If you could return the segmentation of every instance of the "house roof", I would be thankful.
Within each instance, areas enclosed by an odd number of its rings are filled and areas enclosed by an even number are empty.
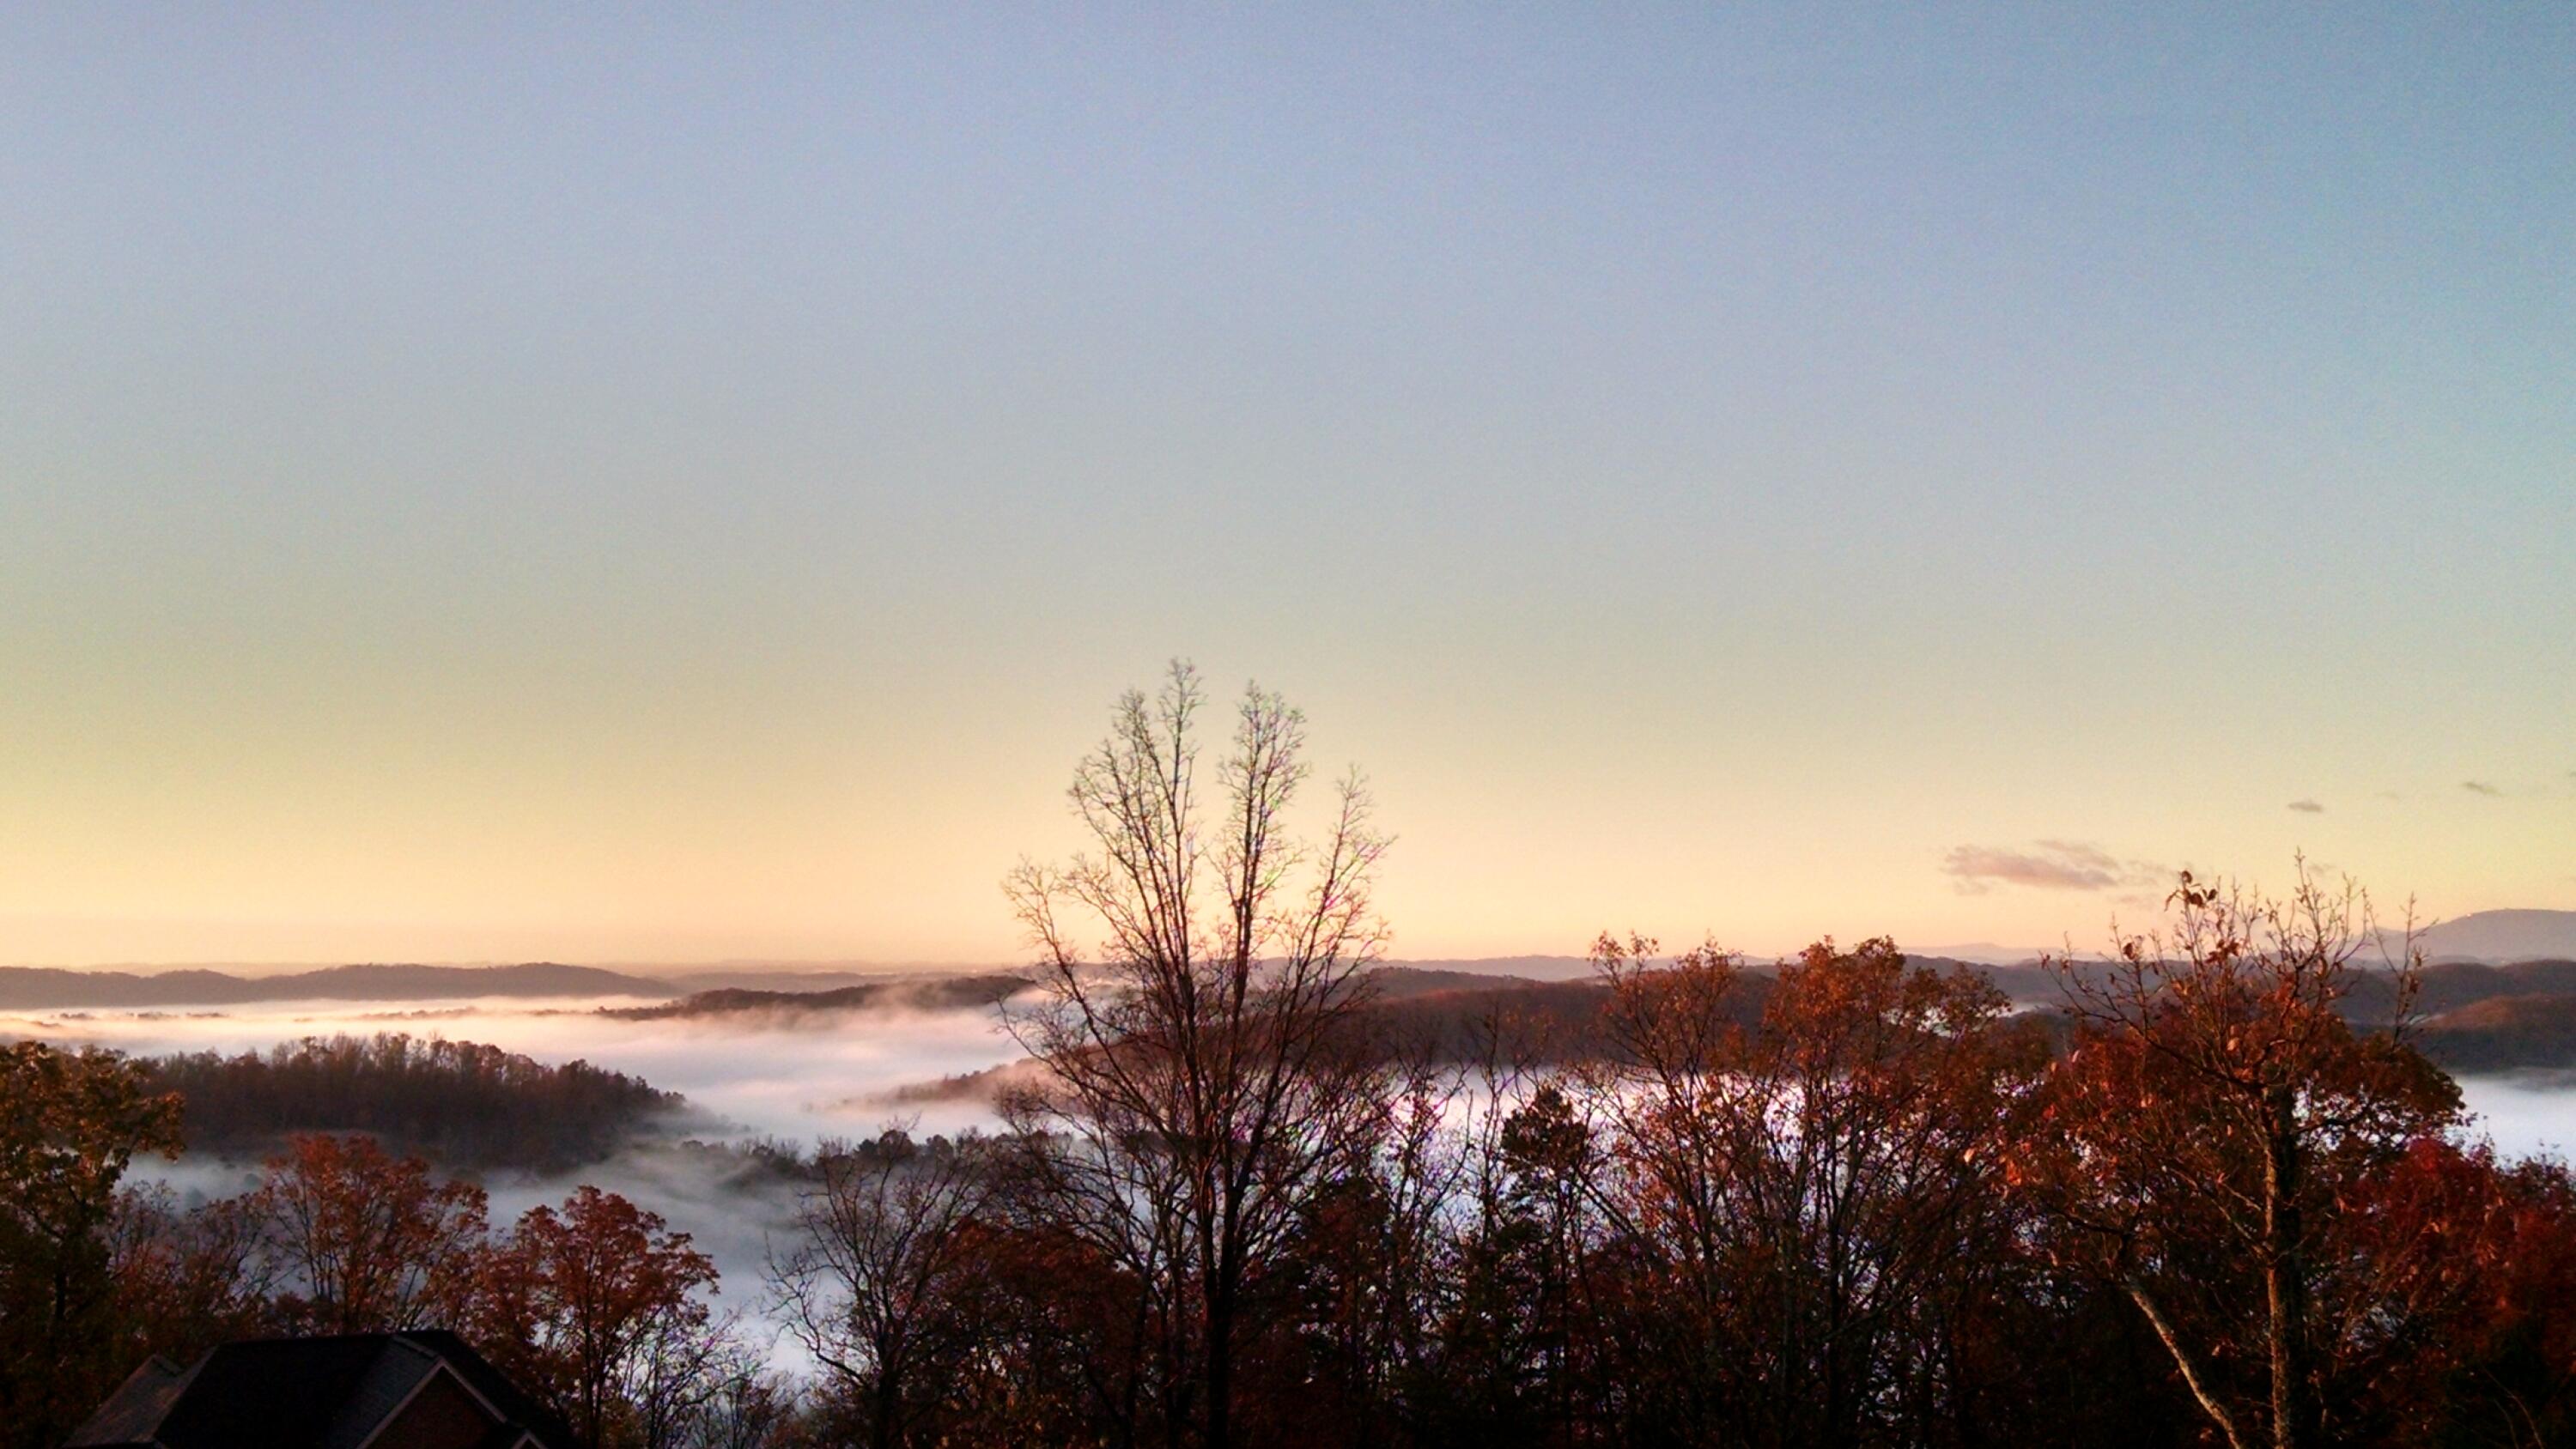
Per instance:
[[[492,1442],[515,1445],[524,1434],[542,1445],[570,1443],[559,1424],[456,1336],[439,1330],[402,1333],[249,1341],[218,1346],[185,1370],[158,1356],[138,1369],[66,1443],[66,1449],[216,1449],[250,1443],[282,1449],[361,1449],[430,1378],[449,1372],[500,1417]]]

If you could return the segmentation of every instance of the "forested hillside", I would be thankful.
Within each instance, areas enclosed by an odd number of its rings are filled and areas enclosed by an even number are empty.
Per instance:
[[[598,1014],[624,1020],[643,1021],[680,1018],[761,1016],[798,1017],[866,1010],[953,1010],[992,1006],[1030,985],[1028,977],[1013,972],[900,979],[817,991],[786,991],[728,988],[698,992],[675,1001],[648,1006],[601,1008]]]
[[[294,1132],[365,1132],[453,1167],[559,1171],[605,1159],[653,1122],[683,1106],[681,1098],[626,1075],[577,1061],[554,1067],[488,1045],[385,1034],[369,1037],[310,1038],[259,1053],[197,1053],[138,1062],[151,1090],[176,1093],[182,1101],[181,1133],[192,1152],[235,1157],[264,1155]]]

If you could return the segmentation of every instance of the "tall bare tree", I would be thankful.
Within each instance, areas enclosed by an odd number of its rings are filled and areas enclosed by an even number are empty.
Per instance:
[[[1222,1449],[1236,1438],[1235,1362],[1261,1272],[1294,1236],[1302,1210],[1385,1124],[1386,1076],[1350,1038],[1363,975],[1386,938],[1370,903],[1374,871],[1387,842],[1371,825],[1368,793],[1356,770],[1341,780],[1330,822],[1319,841],[1300,840],[1287,819],[1309,777],[1303,716],[1275,694],[1248,686],[1236,709],[1231,748],[1202,794],[1200,721],[1206,698],[1195,670],[1175,661],[1155,698],[1132,690],[1118,703],[1110,736],[1078,767],[1069,797],[1095,848],[1057,867],[1023,862],[1005,886],[1041,957],[1042,1003],[1009,1013],[1012,1030],[1046,1070],[1042,1083],[1006,1103],[1006,1116],[1038,1150],[1035,1177],[1076,1230],[1148,1283],[1164,1342],[1166,1435]]]

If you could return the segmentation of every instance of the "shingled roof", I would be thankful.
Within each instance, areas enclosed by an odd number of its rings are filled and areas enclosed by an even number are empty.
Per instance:
[[[365,1449],[400,1424],[391,1438],[426,1449],[571,1449],[564,1427],[452,1333],[425,1330],[402,1333],[249,1341],[218,1346],[184,1369],[160,1356],[142,1365],[66,1443],[66,1449],[221,1449],[254,1444],[280,1449]]]

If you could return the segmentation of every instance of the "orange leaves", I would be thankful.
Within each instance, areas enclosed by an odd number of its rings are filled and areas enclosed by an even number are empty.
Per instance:
[[[0,1046],[0,1438],[23,1432],[30,1442],[56,1443],[105,1387],[90,1383],[63,1360],[72,1345],[95,1345],[113,1293],[109,1253],[104,1241],[122,1178],[135,1154],[178,1150],[178,1099],[152,1093],[136,1066],[110,1052],[64,1052],[30,1040]]]
[[[470,1183],[438,1180],[422,1159],[391,1156],[370,1138],[302,1135],[268,1165],[267,1182],[246,1202],[287,1270],[287,1290],[274,1306],[284,1325],[302,1332],[347,1333],[430,1327],[463,1327],[488,1355],[599,1441],[624,1402],[622,1385],[637,1361],[671,1336],[704,1326],[708,1311],[695,1295],[715,1282],[715,1267],[660,1219],[618,1195],[584,1185],[560,1206],[530,1209],[500,1243],[489,1237],[485,1193]]]
[[[2006,1179],[2047,1207],[2065,1241],[2086,1246],[2106,1273],[2155,1264],[2154,1294],[2172,1313],[2157,1329],[2186,1376],[2196,1364],[2221,1368],[2201,1400],[2215,1423],[2257,1423],[2286,1402],[2313,1428],[2319,1387],[2365,1400],[2387,1346],[2436,1330],[2449,1292],[2425,1245],[2455,1242],[2468,1221],[2420,1184],[2393,1198],[2389,1192],[2431,1170],[2427,1147],[2455,1122],[2457,1092],[2402,1041],[2356,1031],[2343,1015],[2369,914],[2357,891],[2329,894],[2303,874],[2296,894],[2277,902],[2185,875],[2168,902],[2174,913],[2166,934],[2121,942],[2122,968],[2104,972],[2059,965],[2078,1026],[2077,1045],[2049,1071],[2040,1118],[2054,1143],[2033,1155],[2048,1171]],[[2262,1372],[2225,1371],[2228,1364],[2263,1365]]]
[[[500,1363],[583,1431],[588,1442],[602,1443],[626,1407],[625,1389],[639,1363],[675,1338],[703,1328],[709,1311],[696,1295],[717,1281],[713,1262],[690,1246],[689,1235],[669,1233],[663,1219],[618,1195],[584,1185],[557,1208],[541,1205],[521,1216],[510,1237],[485,1256],[476,1288],[477,1334]]]
[[[268,1163],[268,1179],[254,1198],[297,1283],[280,1307],[289,1320],[316,1332],[346,1333],[440,1326],[461,1317],[473,1286],[475,1259],[486,1230],[486,1195],[471,1183],[435,1181],[421,1159],[390,1157],[372,1138],[317,1135],[295,1136],[286,1152]]]
[[[114,1053],[92,1050],[65,1052],[32,1040],[0,1047],[0,1121],[0,1249],[18,1233],[57,1243],[86,1232],[105,1219],[119,1179],[138,1152],[176,1153],[179,1147],[180,1102],[175,1096],[150,1093],[139,1070]]]

